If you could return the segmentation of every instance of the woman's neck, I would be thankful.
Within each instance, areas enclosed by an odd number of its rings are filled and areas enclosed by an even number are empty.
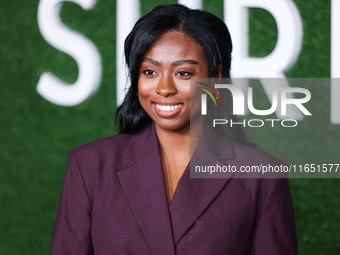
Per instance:
[[[189,161],[191,157],[193,152],[196,148],[202,136],[204,129],[202,125],[198,128],[193,129],[189,126],[186,128],[180,131],[166,130],[161,128],[156,125],[155,127],[158,139],[161,152],[171,156],[175,160],[185,159]]]
[[[190,130],[188,127],[188,131],[183,131],[179,132],[167,130],[162,129],[157,126],[156,127],[156,131],[159,143],[160,149],[162,153],[170,154],[176,158],[187,156],[189,159],[190,157]]]
[[[163,129],[156,125],[155,126],[156,131],[161,152],[165,152],[166,154],[170,154],[175,159],[185,158],[189,161],[201,138],[203,134],[204,130],[204,122],[200,121],[198,125],[196,121],[194,129],[189,126],[179,131],[169,130]]]
[[[203,133],[203,129],[199,130],[202,132],[200,134],[196,134],[197,132],[190,131],[190,126],[177,132],[173,131],[165,130],[160,128],[156,124],[156,131],[159,143],[163,171],[168,204],[171,201],[177,186],[179,180],[183,174],[190,160],[192,154],[194,150],[197,146],[199,142],[199,140]]]

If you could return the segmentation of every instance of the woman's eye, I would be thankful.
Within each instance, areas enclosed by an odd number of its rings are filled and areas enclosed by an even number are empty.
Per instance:
[[[183,78],[188,78],[192,76],[193,74],[193,73],[185,71],[181,71],[176,74],[176,75]]]
[[[157,73],[154,71],[150,69],[147,69],[141,72],[147,76],[155,76]]]

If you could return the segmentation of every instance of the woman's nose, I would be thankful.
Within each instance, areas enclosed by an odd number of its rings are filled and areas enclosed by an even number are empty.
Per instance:
[[[174,95],[178,92],[177,91],[174,79],[170,76],[172,75],[164,75],[159,79],[156,90],[157,94],[162,95],[160,96],[166,97]]]

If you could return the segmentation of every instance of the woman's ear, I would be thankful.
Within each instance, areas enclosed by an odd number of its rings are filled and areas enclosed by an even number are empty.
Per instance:
[[[222,68],[223,68],[221,64],[219,64],[218,67],[218,77],[216,77],[217,81],[216,83],[220,83],[222,78]]]
[[[222,77],[222,64],[219,64],[218,69],[218,78],[221,79]]]

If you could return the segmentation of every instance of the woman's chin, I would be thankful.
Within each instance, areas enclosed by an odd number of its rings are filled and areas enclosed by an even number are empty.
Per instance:
[[[172,120],[164,120],[160,121],[155,121],[156,130],[159,129],[166,131],[170,131],[178,133],[179,132],[186,132],[190,131],[190,122],[187,122],[185,123]]]

